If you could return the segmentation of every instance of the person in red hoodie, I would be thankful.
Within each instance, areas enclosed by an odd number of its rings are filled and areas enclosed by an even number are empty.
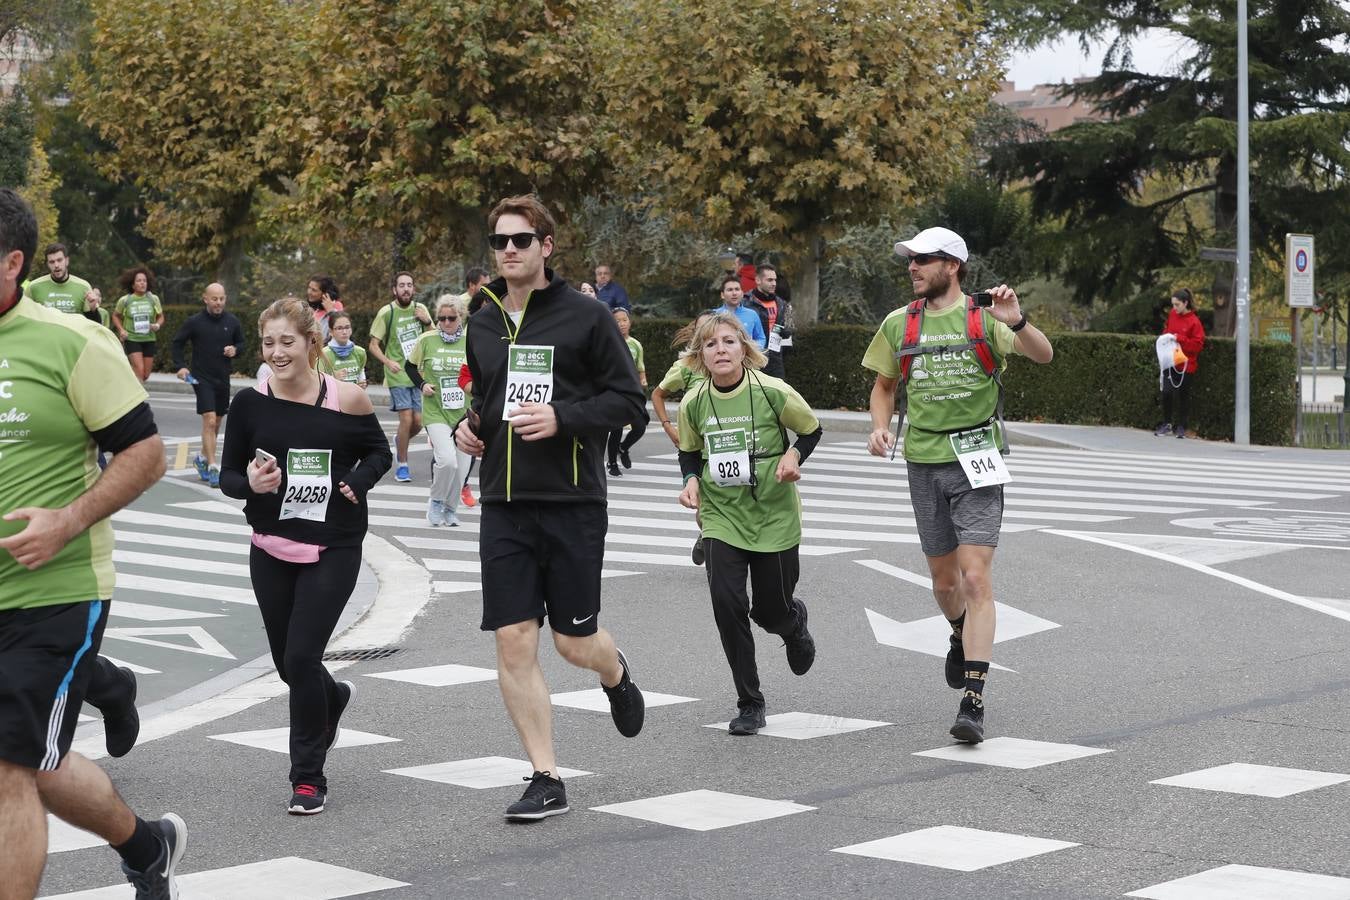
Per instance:
[[[1178,438],[1186,437],[1191,392],[1198,368],[1198,356],[1203,348],[1205,339],[1204,330],[1195,311],[1192,293],[1183,287],[1172,294],[1171,309],[1162,333],[1174,335],[1181,350],[1187,356],[1184,365],[1164,373],[1161,390],[1163,421],[1154,432],[1160,437],[1170,432]],[[1173,399],[1175,395],[1176,401],[1176,418],[1173,418]]]

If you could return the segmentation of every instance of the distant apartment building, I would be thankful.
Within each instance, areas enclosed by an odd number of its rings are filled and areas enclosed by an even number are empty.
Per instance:
[[[1014,83],[1004,81],[995,97],[995,102],[1015,112],[1021,117],[1050,133],[1075,123],[1087,121],[1102,121],[1108,119],[1108,115],[1075,98],[1059,96],[1063,84],[1040,84],[1026,90],[1018,90]],[[1092,79],[1075,79],[1075,83]]]
[[[0,97],[9,97],[19,82],[23,71],[29,66],[46,58],[45,52],[22,32],[17,32],[0,42]]]

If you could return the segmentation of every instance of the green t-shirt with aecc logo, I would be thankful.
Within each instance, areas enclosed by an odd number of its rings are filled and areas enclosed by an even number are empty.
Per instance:
[[[317,367],[319,371],[333,376],[339,380],[351,383],[359,383],[367,380],[366,370],[367,356],[365,349],[359,346],[353,346],[351,352],[344,358],[338,356],[331,346],[325,345],[317,361]]]
[[[401,368],[404,361],[409,360],[413,347],[427,329],[417,317],[418,308],[426,313],[426,307],[421,302],[414,302],[405,307],[400,307],[396,301],[391,301],[377,313],[371,327],[370,336],[380,341],[384,355],[400,366],[400,370],[395,374],[385,369],[384,382],[387,387],[412,387],[412,381]]]
[[[77,499],[98,481],[97,447],[91,433],[106,428],[148,399],[145,391],[127,363],[114,334],[89,320],[48,309],[26,298],[0,318],[0,512],[23,507],[62,508]],[[107,518],[76,537],[40,568],[32,572],[20,566],[8,552],[0,551],[0,611],[111,598],[114,589],[113,528]],[[0,521],[0,539],[24,530],[26,521]]]
[[[82,278],[71,275],[63,282],[55,282],[49,274],[30,281],[26,289],[28,296],[41,305],[66,313],[81,314],[85,311],[85,295],[92,289],[90,284]]]
[[[428,424],[437,423],[455,427],[464,416],[471,399],[470,393],[460,388],[458,382],[461,369],[467,362],[467,328],[462,328],[458,338],[451,343],[444,340],[439,328],[427,333],[418,340],[409,359],[426,382],[430,383],[434,390],[432,395],[423,397],[423,421]]]
[[[685,392],[690,391],[705,380],[704,376],[690,369],[683,355],[674,362],[657,387],[668,393]]]
[[[138,296],[134,294],[125,295],[118,300],[114,310],[121,319],[122,327],[126,332],[128,341],[141,343],[155,342],[156,334],[151,327],[162,313],[162,307],[159,299],[153,292]]]
[[[729,393],[722,393],[706,380],[685,396],[680,407],[678,430],[681,451],[702,451],[704,462],[700,478],[700,509],[703,534],[742,549],[758,552],[778,552],[801,544],[801,502],[795,483],[779,483],[774,476],[779,460],[791,444],[779,425],[796,434],[810,434],[820,427],[816,416],[797,391],[781,380],[749,369],[739,385]],[[757,482],[753,490],[749,485],[718,485],[709,468],[709,446],[712,439],[724,444],[729,436],[746,447]],[[707,437],[714,432],[731,432],[714,438]]]
[[[973,348],[956,353],[915,354],[906,386],[907,402],[903,447],[905,460],[924,463],[954,462],[956,458],[948,436],[950,432],[982,425],[989,421],[997,409],[998,387],[992,377],[986,375]],[[886,316],[863,357],[862,366],[887,378],[897,378],[901,372],[895,355],[904,341],[906,307],[902,307]],[[966,343],[966,304],[964,299],[938,312],[927,310],[923,315],[920,344],[957,345]],[[1005,369],[1016,337],[1009,328],[982,309],[985,332],[1000,372]],[[1000,447],[1006,442],[999,434]]]

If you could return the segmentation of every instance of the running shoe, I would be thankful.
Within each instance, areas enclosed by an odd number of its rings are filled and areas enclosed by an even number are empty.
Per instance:
[[[628,448],[621,447],[618,454],[621,463],[624,469],[632,469],[632,464]]]
[[[198,454],[193,458],[193,463],[201,482],[208,482],[208,463],[204,456]]]
[[[125,756],[134,746],[139,734],[140,722],[138,711],[135,704],[137,693],[137,679],[132,671],[124,667],[118,667],[118,671],[123,675],[127,686],[125,695],[121,702],[114,708],[103,710],[106,750],[111,757],[118,758]]]
[[[219,488],[220,478],[220,470],[215,467],[211,467],[208,472],[208,483],[211,488]]]
[[[610,462],[607,467],[608,474],[614,477],[621,477],[622,473],[616,462]]]
[[[950,730],[950,734],[959,742],[974,744],[984,741],[984,711],[983,706],[976,706],[971,698],[965,697],[961,702],[955,722]]]
[[[1173,431],[1175,437],[1179,439],[1184,439],[1186,436],[1186,431],[1178,425]]]
[[[705,551],[703,539],[701,535],[695,542],[692,549],[691,556],[692,560],[695,565],[702,566],[705,560]]]
[[[1172,428],[1170,423],[1162,423],[1155,428],[1154,435],[1157,436],[1163,436],[1171,432]]]
[[[949,651],[946,656],[944,678],[951,689],[964,689],[965,681],[964,671],[965,661],[962,639],[951,634]]]
[[[287,811],[293,815],[313,815],[323,812],[326,797],[325,792],[313,785],[305,784],[294,785],[294,791]]]
[[[151,828],[157,830],[163,843],[163,849],[157,862],[145,872],[136,872],[123,863],[122,870],[135,891],[135,900],[177,900],[178,890],[174,877],[174,871],[187,846],[187,836],[185,822],[176,814],[168,813],[162,819],[148,824]]]
[[[728,731],[729,735],[744,736],[754,735],[766,725],[764,705],[748,703],[740,705],[738,715],[729,722]]]
[[[559,779],[553,778],[546,772],[535,771],[532,776],[522,779],[530,783],[519,800],[509,806],[506,812],[506,819],[512,821],[535,821],[569,812],[564,783]]]
[[[408,463],[400,462],[397,467],[395,477],[396,481],[403,483],[408,483],[412,481],[409,468]]]
[[[807,627],[807,608],[801,600],[794,600],[798,615],[796,626],[792,632],[784,636],[787,661],[792,672],[799,676],[806,674],[812,666],[816,655],[816,648],[814,640]]]
[[[622,651],[618,651],[618,658],[623,670],[622,680],[614,688],[601,686],[609,700],[613,720],[619,732],[626,737],[634,737],[642,731],[645,715],[645,703],[640,690],[632,681],[628,663]]]
[[[344,680],[336,684],[341,699],[334,714],[330,718],[327,733],[326,749],[331,750],[336,743],[340,736],[339,721],[355,695],[355,686],[352,681]]]
[[[441,524],[452,527],[459,527],[461,523],[460,523],[455,512],[451,511],[446,507],[445,514]]]
[[[430,525],[435,526],[440,526],[447,523],[445,521],[445,509],[444,502],[439,500],[429,499],[426,517]]]
[[[467,508],[471,508],[475,507],[477,503],[467,482],[461,489],[461,503]]]

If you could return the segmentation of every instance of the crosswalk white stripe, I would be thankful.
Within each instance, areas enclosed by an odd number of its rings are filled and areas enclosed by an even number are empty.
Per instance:
[[[197,533],[241,535],[248,536],[252,534],[252,530],[247,524],[236,522],[227,522],[217,519],[196,518],[144,512],[132,509],[123,509],[112,516],[114,523],[125,523],[133,525],[162,526],[175,529],[182,533],[192,534]]]
[[[195,551],[248,556],[250,544],[246,541],[231,543],[175,534],[137,532],[115,529],[117,543],[126,543],[195,550]]]
[[[136,603],[115,598],[109,605],[109,616],[114,617],[128,618],[140,621],[170,621],[222,617],[221,613],[200,612],[148,604]]]
[[[188,573],[207,573],[248,578],[250,574],[248,565],[211,560],[198,560],[168,555],[121,550],[115,549],[113,553],[114,562],[160,568],[165,568]]]
[[[118,573],[115,590],[139,590],[179,597],[190,597],[256,606],[256,599],[251,589],[227,587],[200,582],[191,582],[130,574]]]
[[[1077,465],[1068,467],[1051,464],[1039,464],[1020,462],[1009,465],[1015,476],[1019,472],[1045,474],[1063,473],[1078,476],[1091,476],[1106,481],[1159,479],[1168,473],[1152,467],[1143,471],[1131,471],[1105,465]],[[1281,488],[1318,491],[1350,491],[1350,485],[1343,488],[1322,479],[1312,479],[1264,476],[1256,477],[1241,477],[1225,472],[1205,472],[1203,477],[1207,485],[1225,484],[1243,488]]]

